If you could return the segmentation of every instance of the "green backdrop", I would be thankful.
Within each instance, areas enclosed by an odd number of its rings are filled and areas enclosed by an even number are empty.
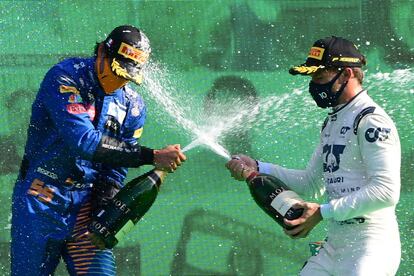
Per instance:
[[[237,80],[248,80],[253,87],[256,100],[266,107],[259,110],[255,122],[238,127],[235,132],[219,139],[230,152],[245,152],[256,158],[294,168],[304,168],[318,140],[318,134],[326,112],[316,108],[306,90],[308,79],[290,76],[287,72],[289,66],[303,62],[312,43],[319,38],[332,35],[343,36],[355,42],[368,59],[367,74],[364,85],[375,100],[386,109],[397,124],[402,146],[402,191],[397,210],[402,242],[402,258],[398,275],[414,275],[413,209],[414,169],[413,126],[414,98],[414,0],[351,0],[347,1],[309,0],[292,0],[114,1],[21,1],[0,1],[0,250],[0,270],[5,276],[9,274],[10,198],[23,150],[31,104],[44,74],[53,64],[66,57],[91,55],[96,41],[101,41],[118,24],[133,24],[142,28],[151,40],[153,52],[152,58],[166,73],[152,76],[182,109],[185,118],[200,125],[212,114],[207,103],[215,81],[230,76]],[[308,242],[323,240],[325,231],[323,222],[306,239],[290,241],[279,227],[254,204],[245,183],[234,181],[224,167],[225,159],[204,147],[197,147],[187,152],[188,161],[176,173],[169,175],[154,205],[129,235],[116,249],[119,275],[296,275],[309,255]],[[138,88],[148,104],[149,114],[141,144],[157,148],[173,143],[189,144],[194,136],[181,125],[173,110],[167,110],[164,102],[155,99],[149,85]],[[130,171],[129,177],[137,176],[150,168],[146,167]],[[66,275],[64,267],[60,266],[57,275]],[[229,109],[243,110],[243,104]],[[229,100],[224,97],[212,104]],[[212,123],[222,124],[220,117]]]

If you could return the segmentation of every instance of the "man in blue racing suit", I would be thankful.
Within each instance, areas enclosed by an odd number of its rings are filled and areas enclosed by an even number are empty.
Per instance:
[[[49,275],[53,274],[62,256],[71,275],[115,275],[114,257],[111,250],[99,250],[87,238],[85,234],[92,210],[121,188],[127,173],[127,167],[138,167],[145,164],[153,164],[158,168],[172,172],[186,159],[178,145],[170,145],[163,149],[157,150],[141,146],[136,142],[142,132],[146,116],[146,109],[142,98],[127,84],[130,80],[138,84],[142,82],[141,68],[147,61],[151,51],[148,39],[143,32],[132,26],[119,26],[102,42],[96,45],[95,56],[90,58],[69,58],[53,66],[46,74],[32,107],[32,114],[28,132],[28,138],[20,172],[13,192],[12,215],[11,270],[13,275]]]

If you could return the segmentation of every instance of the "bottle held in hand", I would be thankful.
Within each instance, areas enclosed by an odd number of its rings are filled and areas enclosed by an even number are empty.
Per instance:
[[[157,197],[158,191],[167,173],[164,171],[154,169],[130,181],[112,198],[108,204],[95,211],[91,224],[89,226],[89,237],[95,245],[102,249],[105,248],[113,248],[132,228],[144,215],[152,205]]]
[[[291,206],[298,202],[303,201],[296,193],[287,188],[287,186],[279,179],[273,176],[265,174],[260,174],[256,172],[252,172],[246,180],[248,184],[251,194],[256,203],[272,218],[285,229],[292,229],[292,227],[287,226],[284,222],[284,218],[291,220],[299,218],[303,213],[303,208],[295,209]]]

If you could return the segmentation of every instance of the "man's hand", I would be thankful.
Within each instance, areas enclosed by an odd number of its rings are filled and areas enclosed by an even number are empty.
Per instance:
[[[154,150],[154,164],[156,168],[162,170],[170,172],[172,172],[176,170],[178,166],[179,166],[186,160],[186,156],[181,152],[180,146],[181,145],[178,144],[174,145],[170,145],[162,149],[158,150]]]
[[[236,155],[233,155],[232,158],[234,159],[238,159],[242,161],[249,167],[257,171],[257,164],[256,160],[246,155],[240,154]]]
[[[288,226],[295,227],[289,230],[284,229],[285,234],[289,236],[294,239],[301,238],[305,238],[316,225],[323,219],[320,212],[320,205],[316,203],[300,202],[294,205],[293,208],[297,209],[302,207],[304,210],[302,216],[294,220],[290,220],[284,219],[284,223]]]
[[[253,171],[257,171],[257,165],[255,160],[245,155],[234,155],[230,161],[226,163],[227,170],[228,169],[231,173],[232,177],[240,181],[244,181]]]

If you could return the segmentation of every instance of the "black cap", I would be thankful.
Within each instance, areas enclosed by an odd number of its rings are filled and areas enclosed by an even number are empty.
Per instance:
[[[366,64],[365,58],[359,51],[355,45],[350,41],[340,37],[333,36],[322,39],[316,41],[311,48],[305,63],[294,67],[290,68],[289,73],[293,75],[301,74],[302,75],[309,75],[314,73],[321,68],[333,68],[356,67],[361,67]]]
[[[110,63],[112,71],[119,76],[132,81],[138,84],[142,82],[141,70],[143,66],[147,61],[151,52],[149,40],[143,32],[134,26],[127,25],[123,25],[115,28],[104,41],[105,48],[106,52],[111,59]]]

